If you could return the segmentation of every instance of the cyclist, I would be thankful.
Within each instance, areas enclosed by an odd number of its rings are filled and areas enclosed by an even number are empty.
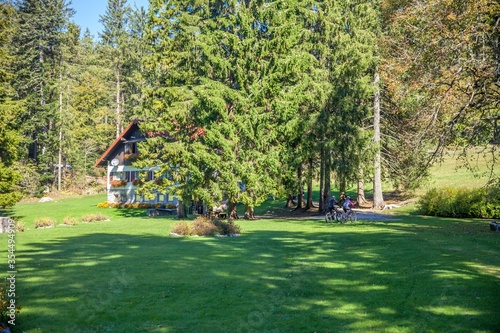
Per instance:
[[[351,210],[351,208],[355,207],[354,203],[351,200],[350,196],[347,196],[345,201],[344,202],[342,206],[344,211],[344,213],[349,213],[347,212]]]
[[[336,213],[335,206],[335,205],[339,206],[338,202],[336,201],[336,197],[334,196],[332,196],[328,203],[328,208],[329,212],[333,215]]]
[[[346,199],[346,195],[345,192],[341,191],[343,192],[340,192],[339,201],[340,205],[344,205],[342,204],[344,203]]]

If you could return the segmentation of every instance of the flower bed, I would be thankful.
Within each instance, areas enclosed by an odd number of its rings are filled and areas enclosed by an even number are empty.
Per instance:
[[[126,186],[127,182],[124,180],[113,180],[109,182],[112,187],[121,187]]]

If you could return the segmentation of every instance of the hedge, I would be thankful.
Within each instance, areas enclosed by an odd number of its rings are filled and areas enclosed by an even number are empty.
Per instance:
[[[434,188],[430,190],[419,200],[418,205],[419,212],[424,215],[459,218],[475,218],[500,219],[500,187],[488,187],[486,188],[467,189],[465,188],[446,188],[438,189]]]

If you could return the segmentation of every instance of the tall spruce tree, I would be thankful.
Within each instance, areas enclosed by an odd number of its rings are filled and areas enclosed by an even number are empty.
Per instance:
[[[325,89],[328,89],[326,71],[322,68],[317,52],[317,25],[320,15],[318,8],[313,2],[290,1],[286,2],[277,1],[263,5],[259,13],[259,20],[266,23],[266,30],[261,36],[262,58],[266,60],[260,71],[261,75],[256,83],[259,98],[258,103],[265,103],[259,106],[267,111],[267,125],[271,133],[268,141],[279,156],[279,173],[274,176],[279,182],[281,193],[292,197],[298,193],[297,208],[302,208],[304,183],[307,182],[308,193],[306,209],[312,206],[312,169],[316,153],[315,145],[317,140],[314,121],[325,100]]]
[[[62,50],[63,36],[70,18],[74,12],[65,0],[22,0],[17,3],[17,17],[19,29],[13,40],[14,47],[17,53],[16,66],[15,88],[20,98],[25,100],[25,111],[16,119],[28,141],[28,158],[34,160],[41,178],[41,185],[48,187],[53,184],[54,167],[57,163],[57,154],[59,147],[59,132],[57,126],[59,115],[59,98],[58,83],[60,76],[60,58]]]
[[[108,79],[111,75],[112,69],[108,67],[108,61],[102,57],[101,49],[103,46],[95,41],[88,28],[79,40],[72,43],[72,56],[71,77],[75,79],[70,82],[67,112],[65,117],[67,129],[65,137],[65,147],[64,156],[68,164],[72,166],[71,178],[67,179],[66,185],[81,190],[87,189],[90,183],[102,170],[98,168],[93,168],[93,164],[102,152],[106,150],[115,138],[114,111],[110,102],[113,91],[109,84]],[[75,35],[70,35],[72,41]]]
[[[371,114],[372,107],[371,100],[373,89],[372,77],[376,63],[377,30],[380,24],[377,2],[367,1],[342,1],[338,2],[319,2],[314,5],[319,14],[313,29],[316,46],[313,53],[319,61],[320,68],[328,73],[326,81],[330,87],[322,89],[326,98],[316,119],[316,136],[318,144],[317,151],[321,151],[321,180],[320,208],[324,209],[331,187],[330,181],[333,173],[337,181],[340,191],[345,191],[347,187],[360,180],[360,171],[364,171],[361,166],[366,165],[369,134],[365,131],[366,121]]]
[[[187,182],[176,189],[187,195],[196,194],[197,198],[212,202],[226,197],[233,209],[237,200],[243,201],[247,207],[245,216],[253,219],[253,207],[263,201],[269,193],[275,193],[278,185],[278,174],[290,166],[285,162],[280,163],[279,151],[290,144],[291,138],[299,140],[304,127],[300,110],[307,110],[308,99],[313,100],[307,93],[311,86],[307,71],[312,71],[316,60],[302,46],[307,40],[303,30],[305,17],[302,13],[305,9],[297,2],[283,2],[279,1],[263,4],[256,2],[221,2],[215,1],[206,6],[173,2],[166,8],[153,6],[151,12],[155,13],[152,21],[154,34],[151,38],[154,51],[151,57],[152,73],[159,87],[151,91],[149,103],[154,117],[159,117],[162,127],[174,135],[175,143],[170,146],[183,146],[183,153],[196,155],[192,157],[185,156],[182,160],[194,162],[198,165],[184,165],[184,170],[195,169],[199,177],[189,176],[190,182],[197,178],[200,182],[187,191]],[[193,133],[196,129],[203,133],[193,140]],[[239,181],[245,184],[245,191],[240,193]],[[306,10],[313,11],[311,6]]]
[[[127,28],[131,8],[126,4],[127,0],[108,0],[108,2],[105,14],[100,16],[100,21],[103,26],[103,32],[99,34],[101,41],[104,46],[102,50],[102,55],[109,63],[112,70],[112,79],[109,81],[113,82],[114,90],[115,121],[116,137],[118,137],[123,128],[125,109],[124,82],[124,76],[126,59],[128,54],[128,35]]]
[[[21,194],[18,183],[22,177],[15,167],[20,152],[18,146],[21,141],[21,136],[15,120],[22,110],[22,102],[17,100],[11,82],[14,76],[12,69],[12,65],[14,60],[11,46],[12,38],[16,33],[17,27],[14,17],[15,9],[10,3],[0,3],[0,122],[2,125],[0,128],[0,208],[4,209],[12,207],[20,198]]]
[[[124,94],[127,98],[124,99],[127,112],[126,117],[131,118],[142,118],[142,114],[144,98],[144,91],[146,87],[145,72],[145,57],[147,53],[147,46],[145,37],[147,25],[147,10],[142,6],[141,8],[135,8],[130,12],[128,30],[128,47],[126,60],[124,64],[124,79],[125,81]]]

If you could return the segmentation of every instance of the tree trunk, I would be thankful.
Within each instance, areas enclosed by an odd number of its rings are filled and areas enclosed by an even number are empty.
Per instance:
[[[326,206],[324,198],[325,182],[325,173],[324,150],[324,146],[322,143],[320,150],[320,175],[319,180],[320,184],[319,199],[319,211],[322,212],[324,211]]]
[[[238,217],[236,209],[236,203],[234,202],[229,202],[228,205],[228,219],[238,219]]]
[[[374,78],[375,93],[374,98],[374,138],[373,140],[375,148],[374,167],[373,190],[373,208],[382,208],[384,200],[383,199],[382,187],[381,172],[381,147],[380,124],[380,92],[379,83],[380,79],[377,71]]]
[[[59,129],[59,136],[58,157],[58,167],[57,188],[58,192],[62,191],[61,190],[61,182],[62,176],[61,178],[62,168],[62,122],[63,120],[62,115],[63,103],[62,82],[62,73],[60,73],[60,77],[59,96],[59,122],[60,120]]]
[[[346,192],[347,188],[347,183],[346,176],[341,174],[342,175],[338,175],[339,188],[340,192]]]
[[[177,213],[177,217],[180,218],[186,218],[186,209],[185,202],[180,200],[178,204]]]
[[[312,183],[313,179],[313,159],[309,157],[308,164],[307,187],[307,196],[306,209],[308,210],[314,207],[312,195],[313,191],[313,187]]]
[[[254,220],[255,218],[254,211],[254,207],[252,207],[248,205],[246,205],[245,208],[245,212],[244,217],[245,219]]]
[[[121,104],[120,97],[120,74],[119,70],[117,70],[116,77],[116,116],[115,114],[116,120],[116,137],[118,138],[120,134],[120,121],[121,123],[120,116],[120,111],[121,107],[120,102]]]
[[[359,167],[358,170],[358,185],[357,198],[357,202],[358,206],[366,203],[365,193],[364,188],[364,173],[362,167]]]
[[[330,196],[331,188],[331,157],[330,153],[328,149],[325,149],[324,154],[324,181],[325,183],[324,192],[322,193],[323,197],[324,205],[322,213],[326,211]]]
[[[301,163],[298,167],[297,171],[298,183],[298,187],[297,204],[296,209],[300,209],[303,208],[303,193],[302,174],[302,165]]]
[[[293,199],[293,194],[289,194],[287,200],[285,207],[286,208],[290,208],[296,205],[295,204],[295,203]]]
[[[312,179],[310,180],[308,180],[307,189],[307,194],[306,207],[304,207],[308,210],[312,208],[314,208],[314,206],[312,198],[313,189],[312,186]]]

